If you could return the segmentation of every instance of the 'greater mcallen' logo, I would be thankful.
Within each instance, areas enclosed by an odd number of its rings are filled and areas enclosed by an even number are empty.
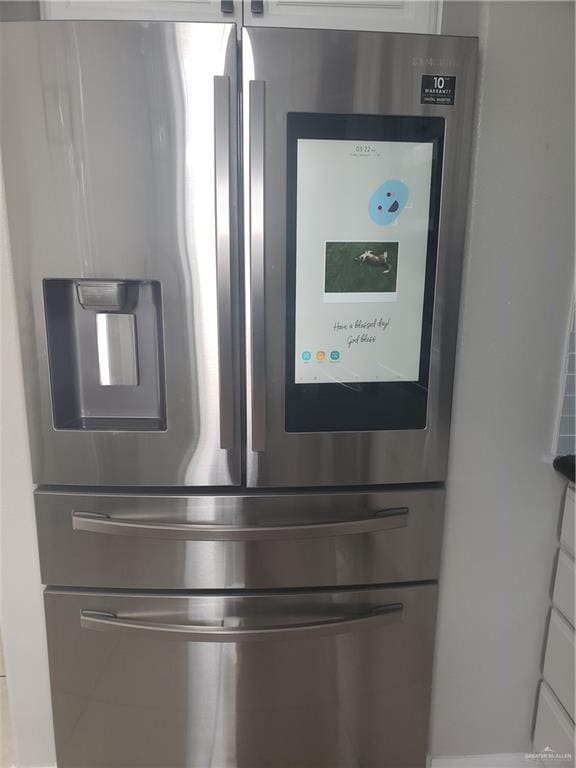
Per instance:
[[[542,751],[535,753],[527,753],[524,757],[528,760],[533,760],[545,766],[559,765],[564,761],[572,763],[572,753],[561,753],[557,752],[549,746],[546,746]]]
[[[456,76],[440,75],[422,75],[421,94],[421,104],[431,104],[449,106],[454,104],[455,96],[456,80]]]

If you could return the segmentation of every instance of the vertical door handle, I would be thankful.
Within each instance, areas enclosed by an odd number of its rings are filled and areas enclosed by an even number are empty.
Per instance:
[[[249,84],[249,234],[250,260],[250,304],[251,308],[250,327],[251,367],[251,389],[252,451],[261,452],[265,451],[266,421],[266,367],[265,306],[265,239],[264,180],[265,82],[260,80],[252,80]]]
[[[218,343],[220,430],[220,448],[229,450],[234,447],[234,379],[233,356],[231,244],[231,191],[230,174],[231,162],[230,139],[230,80],[228,76],[214,76],[214,148],[216,252],[217,286]]]

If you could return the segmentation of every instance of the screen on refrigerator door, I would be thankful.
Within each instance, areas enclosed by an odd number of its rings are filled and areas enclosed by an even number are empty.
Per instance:
[[[338,382],[413,381],[418,380],[427,249],[432,155],[432,143],[309,139],[298,139],[297,179],[296,310],[296,340],[295,383]]]
[[[442,118],[318,115],[291,113],[288,117],[289,198],[288,211],[289,311],[289,385],[294,406],[299,390],[326,415],[306,424],[287,408],[287,431],[310,429],[423,428],[425,424],[440,185],[440,160],[444,123]],[[344,418],[336,413],[342,406],[350,412]],[[406,384],[418,385],[412,394]]]

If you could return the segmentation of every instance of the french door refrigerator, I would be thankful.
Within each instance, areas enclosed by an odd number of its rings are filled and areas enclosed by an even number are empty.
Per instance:
[[[166,767],[219,768],[422,768],[426,763],[429,699],[475,72],[476,40],[464,38],[340,31],[238,28],[234,24],[113,21],[39,21],[2,24],[1,147],[23,357],[59,768]]]

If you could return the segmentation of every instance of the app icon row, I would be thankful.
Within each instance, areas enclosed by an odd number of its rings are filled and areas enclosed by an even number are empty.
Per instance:
[[[315,352],[314,357],[317,361],[324,361],[326,358],[326,352],[323,350],[319,350]],[[306,362],[312,360],[312,353],[308,350],[304,350],[301,354],[302,360]],[[332,350],[329,354],[330,360],[334,361],[338,361],[340,358],[340,352],[336,350]]]

